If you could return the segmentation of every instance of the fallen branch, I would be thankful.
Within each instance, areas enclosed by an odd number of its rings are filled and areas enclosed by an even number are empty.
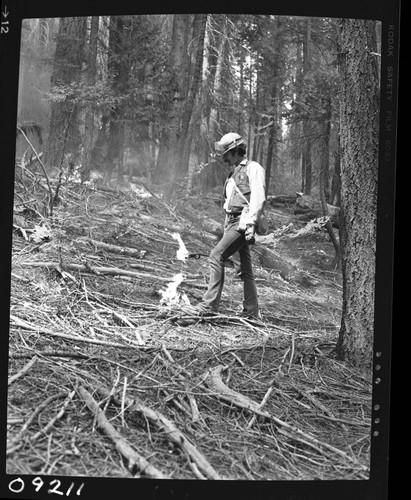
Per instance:
[[[80,396],[85,402],[90,411],[93,413],[96,418],[98,425],[101,429],[114,443],[116,448],[119,452],[128,462],[128,468],[133,475],[135,474],[134,470],[137,468],[143,474],[155,479],[166,479],[170,478],[148,462],[147,459],[134,450],[131,446],[120,434],[109,421],[93,397],[86,389],[79,385],[78,391]]]
[[[137,341],[139,345],[143,345],[144,343],[143,339],[141,337],[136,325],[131,322],[130,320],[123,315],[113,311],[113,320],[121,326],[125,325],[131,328],[132,328],[133,331],[137,339]]]
[[[195,398],[193,394],[188,393],[187,395],[192,413],[192,421],[194,422],[198,422],[200,419],[200,415],[197,403]]]
[[[210,370],[205,381],[209,387],[215,392],[215,396],[225,401],[247,410],[253,412],[257,415],[273,421],[279,426],[278,431],[282,434],[294,440],[298,441],[319,451],[324,448],[343,457],[346,460],[354,463],[363,470],[367,470],[367,468],[361,464],[350,455],[335,447],[319,440],[313,436],[304,432],[300,429],[292,425],[287,423],[265,411],[261,409],[258,403],[226,386],[222,380],[221,374],[227,367],[220,365]]]
[[[9,386],[19,378],[25,374],[34,364],[37,360],[37,356],[35,355],[20,371],[8,379],[8,386]]]
[[[141,250],[129,247],[124,247],[117,245],[110,244],[100,241],[89,238],[85,241],[97,248],[110,252],[118,254],[121,254],[134,257],[141,258]]]
[[[55,337],[71,340],[78,342],[83,342],[111,347],[124,348],[130,348],[135,346],[121,344],[100,340],[70,335],[62,333],[57,333],[43,327],[34,326],[21,319],[14,316],[10,314],[10,319],[15,325],[28,330],[33,331],[40,334],[41,333]]]
[[[43,349],[45,350],[36,349],[36,352],[40,355],[46,357],[51,357],[74,358],[81,358],[86,359],[90,356],[84,354],[80,352],[74,352],[61,350],[51,349]],[[25,352],[14,353],[10,352],[8,357],[11,359],[19,359],[31,357],[32,353],[30,352]]]
[[[67,393],[59,393],[48,398],[35,409],[32,414],[25,423],[22,427],[17,435],[13,438],[11,442],[7,448],[7,455],[11,454],[21,448],[25,443],[24,441],[21,441],[23,436],[27,431],[28,428],[34,420],[38,414],[42,412],[46,407],[56,400],[61,398]],[[45,428],[38,432],[30,438],[31,442],[44,433],[51,427],[50,422]],[[68,402],[63,406],[63,413],[68,403],[73,398],[73,393],[70,393],[66,401]],[[62,414],[60,410],[57,416],[52,419],[52,424],[59,418],[61,418]]]
[[[202,474],[204,474],[207,478],[216,480],[220,478],[218,474],[203,455],[198,450],[179,429],[175,426],[173,422],[157,411],[150,408],[135,400],[126,399],[125,401],[128,411],[135,411],[142,414],[146,418],[153,422],[160,430],[164,431],[167,438],[175,444],[188,456],[189,460],[194,462]],[[95,390],[105,397],[108,397],[110,393],[106,388],[99,387]],[[116,398],[112,398],[113,402],[120,406],[120,401]]]
[[[135,272],[119,268],[105,267],[99,267],[88,265],[69,263],[65,263],[60,266],[63,270],[64,269],[87,273],[91,272],[97,275],[126,276],[141,279],[148,279],[165,282],[169,282],[173,280],[173,276],[166,277],[152,274]],[[59,264],[50,261],[48,262],[22,262],[21,265],[36,267],[58,268]],[[200,288],[205,288],[206,284],[192,282],[189,278],[184,280],[184,285]]]
[[[265,268],[272,269],[279,271],[281,277],[287,279],[290,275],[298,270],[297,267],[285,259],[277,252],[265,246],[257,245],[251,250],[257,254],[261,265]]]
[[[274,389],[275,379],[274,379],[272,384],[269,387],[260,404],[259,405],[259,410],[262,410],[263,408],[266,404],[270,396]],[[247,425],[247,428],[251,428],[257,418],[258,417],[255,413]]]

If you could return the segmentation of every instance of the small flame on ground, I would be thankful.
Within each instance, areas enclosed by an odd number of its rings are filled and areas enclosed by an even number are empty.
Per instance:
[[[179,242],[179,248],[176,255],[179,260],[185,261],[187,258],[189,253],[186,248],[184,243],[179,233],[172,233],[171,237]]]
[[[160,300],[160,305],[175,306],[190,305],[190,302],[188,298],[185,293],[181,293],[177,291],[178,287],[184,279],[185,277],[183,273],[179,273],[174,276],[172,280],[168,285],[166,290],[160,290],[159,293],[163,296]],[[177,259],[184,261],[188,258],[189,253],[186,248],[184,243],[179,233],[172,233],[172,238],[178,241],[179,245],[176,255]]]
[[[181,293],[177,291],[177,288],[181,283],[184,279],[184,276],[181,272],[173,277],[173,279],[168,285],[166,290],[161,290],[159,291],[162,296],[160,300],[160,304],[169,306],[184,305],[190,305],[190,302],[188,298],[185,293]]]

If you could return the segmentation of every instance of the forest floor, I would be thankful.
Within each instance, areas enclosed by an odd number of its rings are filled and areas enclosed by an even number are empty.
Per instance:
[[[271,227],[268,235],[259,238],[252,252],[261,308],[262,321],[249,321],[239,316],[242,304],[242,282],[227,268],[221,314],[202,318],[190,312],[190,304],[197,305],[207,285],[207,256],[219,237],[204,230],[206,219],[221,223],[221,207],[208,199],[195,196],[174,207],[142,189],[99,189],[67,183],[52,217],[41,222],[35,212],[16,210],[13,235],[9,359],[7,473],[64,476],[253,480],[367,479],[369,475],[370,445],[371,383],[362,374],[336,359],[333,353],[340,325],[342,296],[341,272],[329,268],[335,252],[326,232],[295,218],[292,207],[266,208]],[[287,274],[261,265],[257,249],[266,246],[296,271]],[[179,272],[185,275],[171,303],[166,303],[162,292]],[[188,251],[206,255],[183,261],[177,259],[178,241],[171,236],[178,232]]]

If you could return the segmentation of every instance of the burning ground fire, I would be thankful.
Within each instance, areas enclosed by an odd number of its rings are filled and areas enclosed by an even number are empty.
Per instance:
[[[190,302],[188,298],[185,293],[181,293],[177,291],[178,286],[181,284],[185,277],[184,273],[177,273],[173,278],[171,282],[167,286],[166,290],[158,290],[162,297],[159,304],[167,306],[190,305]],[[173,239],[177,240],[179,244],[179,248],[176,254],[177,259],[185,262],[189,254],[183,241],[179,233],[173,233],[172,235]]]

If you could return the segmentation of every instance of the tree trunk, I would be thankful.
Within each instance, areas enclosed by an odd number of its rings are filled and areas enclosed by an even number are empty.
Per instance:
[[[312,137],[310,137],[312,132],[312,125],[309,117],[305,116],[303,123],[303,142],[302,165],[302,184],[301,188],[304,194],[311,195],[312,183],[312,169],[311,146]],[[311,19],[306,19],[306,27],[304,43],[303,68],[303,80],[306,81],[311,78],[310,71],[311,73]]]
[[[340,178],[341,174],[340,163],[340,139],[338,133],[337,139],[338,143],[338,147],[334,154],[334,167],[332,179],[331,184],[331,204],[335,206],[340,206],[341,194],[341,182]]]
[[[80,73],[84,55],[83,51],[85,36],[86,18],[60,18],[51,81],[51,90],[56,91],[60,86],[63,99],[52,101],[47,151],[45,155],[47,164],[54,167],[60,168],[65,158],[74,165],[79,159],[79,148],[81,143],[78,118],[79,110],[75,100],[75,83],[80,80]]]
[[[339,359],[344,360],[371,373],[374,317],[377,193],[378,155],[378,123],[379,113],[378,90],[378,69],[376,59],[372,52],[376,52],[374,22],[370,21],[342,19],[338,27],[340,86],[341,172],[341,218],[340,239],[342,251],[343,301],[341,326],[336,351]]]
[[[215,63],[214,79],[212,91],[214,98],[211,107],[209,121],[208,120],[209,135],[212,141],[216,141],[218,140],[217,136],[223,132],[219,128],[219,104],[223,100],[222,85],[222,69],[224,64],[226,64],[226,58],[227,54],[226,47],[228,42],[227,33],[227,21],[224,16],[222,20],[223,24],[221,28],[222,31],[219,46],[217,52],[217,59]]]
[[[320,155],[320,166],[319,181],[320,187],[320,198],[323,215],[329,217],[329,215],[327,200],[328,174],[329,166],[329,144],[331,128],[331,98],[327,98],[325,104],[325,113],[323,121],[320,125],[321,133],[321,139],[322,145]],[[335,250],[335,255],[332,264],[332,268],[335,269],[340,264],[340,245],[334,232],[332,223],[329,218],[326,223],[326,228],[331,241]]]
[[[210,152],[214,152],[214,142],[220,139],[221,135],[229,131],[222,127],[221,112],[221,105],[224,100],[223,68],[227,63],[228,49],[227,51],[228,43],[227,31],[228,29],[226,16],[221,15],[214,19],[209,15],[209,20],[217,23],[218,29],[218,33],[210,33],[210,37],[208,50],[209,54],[207,67],[208,65],[207,89],[205,93],[205,104],[203,118],[208,140],[207,157],[206,161],[208,161]],[[207,193],[213,188],[221,185],[224,181],[223,172],[219,163],[214,161],[204,170],[201,176],[201,189],[203,193]]]
[[[193,73],[190,77],[190,86],[186,102],[184,108],[181,134],[179,148],[178,169],[176,173],[176,181],[188,173],[191,148],[195,125],[198,121],[199,116],[198,112],[195,108],[195,104],[198,94],[201,89],[204,48],[204,41],[207,18],[207,14],[195,14],[193,24],[193,30],[192,41],[195,45]]]
[[[125,55],[123,49],[125,33],[125,19],[121,16],[114,16],[110,18],[109,53],[108,70],[113,79],[112,87],[114,95],[121,101],[127,88],[128,69],[124,59]],[[121,102],[114,105],[110,112],[108,122],[109,126],[108,145],[107,155],[105,159],[106,174],[105,179],[106,183],[110,181],[113,170],[117,167],[117,183],[123,183],[124,163],[124,117],[125,111],[124,106]]]
[[[258,161],[259,156],[260,152],[260,137],[261,113],[262,111],[260,103],[261,103],[262,85],[262,74],[260,59],[260,55],[261,54],[257,53],[255,63],[256,67],[255,72],[255,76],[256,80],[255,84],[256,88],[255,93],[255,107],[253,115],[254,127],[254,133],[252,153],[250,150],[249,158],[253,160]]]
[[[170,46],[169,57],[172,72],[170,84],[173,90],[172,103],[170,107],[169,114],[166,118],[167,122],[162,124],[161,140],[156,173],[156,178],[164,182],[167,187],[165,194],[165,198],[169,201],[173,193],[172,186],[172,182],[175,177],[176,173],[178,158],[178,145],[181,137],[182,117],[185,101],[186,103],[188,88],[188,70],[189,66],[187,52],[188,38],[191,15],[185,14],[175,14],[173,17],[173,22]]]
[[[245,124],[244,123],[244,118],[243,113],[245,102],[245,92],[246,92],[245,88],[244,65],[244,51],[240,49],[240,59],[239,64],[240,68],[239,94],[238,101],[238,107],[237,126],[236,130],[240,131],[241,133],[244,129]]]
[[[266,58],[270,65],[272,74],[270,81],[271,86],[270,99],[270,121],[268,142],[266,164],[265,173],[266,171],[266,194],[269,190],[271,177],[278,183],[278,171],[279,141],[281,137],[280,108],[280,66],[282,55],[282,45],[281,40],[282,36],[281,27],[281,21],[276,18],[273,21],[273,28],[274,32],[273,36],[272,49],[270,45],[269,55],[273,51],[273,56]]]
[[[82,180],[88,180],[90,176],[92,151],[93,151],[95,132],[94,118],[95,114],[95,104],[91,101],[86,108],[83,146],[82,161]],[[87,84],[91,89],[95,83],[97,62],[97,47],[99,24],[99,16],[95,16],[91,18],[89,45],[88,46],[88,51]]]

